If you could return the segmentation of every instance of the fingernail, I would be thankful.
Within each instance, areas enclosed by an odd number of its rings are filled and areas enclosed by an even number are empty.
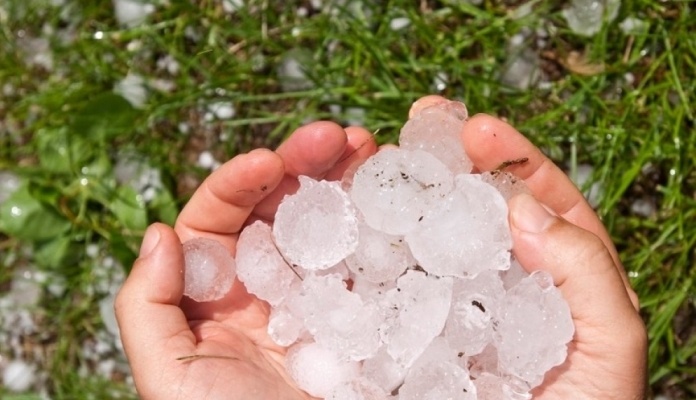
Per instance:
[[[158,229],[153,225],[152,225],[147,228],[140,248],[139,257],[145,257],[151,253],[154,249],[158,243],[160,239],[160,234]]]
[[[511,207],[511,223],[520,230],[532,233],[540,233],[547,229],[556,218],[548,211],[533,197],[527,194],[521,194],[514,197]]]

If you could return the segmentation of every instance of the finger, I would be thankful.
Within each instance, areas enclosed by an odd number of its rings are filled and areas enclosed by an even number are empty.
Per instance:
[[[115,300],[115,311],[125,351],[137,381],[137,377],[159,370],[162,363],[171,358],[171,354],[190,354],[195,348],[195,338],[188,325],[186,317],[178,305],[184,291],[183,272],[184,262],[180,240],[171,228],[162,224],[153,224],[146,232],[141,249],[141,254]]]
[[[256,217],[271,221],[279,203],[285,195],[295,193],[299,187],[297,177],[303,175],[318,179],[322,177],[339,161],[345,150],[348,139],[345,131],[338,125],[331,122],[322,121],[312,123],[297,129],[276,151],[283,161],[285,166],[285,175],[275,190],[271,193],[255,208],[254,213]]]
[[[530,195],[522,194],[512,198],[509,203],[511,230],[513,237],[515,255],[523,266],[546,270],[552,274],[555,282],[561,289],[577,317],[586,320],[603,317],[608,321],[617,312],[635,313],[623,288],[623,282],[605,245],[593,234],[551,214]],[[612,307],[602,307],[603,302],[607,302]]]
[[[175,228],[182,241],[186,241],[195,237],[204,236],[217,240],[232,249],[237,237],[233,234],[239,232],[255,205],[271,193],[280,183],[284,171],[283,162],[279,156],[270,150],[258,149],[246,154],[238,155],[213,172],[196,191],[179,216]]]
[[[428,95],[419,99],[413,103],[409,111],[409,119],[412,118],[419,113],[424,109],[441,103],[447,102],[448,100],[440,96],[436,95]]]
[[[347,143],[341,157],[331,169],[325,174],[324,179],[331,181],[337,181],[341,179],[346,171],[353,166],[361,164],[368,158],[376,153],[377,149],[377,145],[374,139],[374,135],[365,129],[360,127],[349,127],[344,130],[347,136]]]
[[[536,198],[542,203],[548,206],[556,213],[572,223],[598,236],[609,251],[628,291],[632,293],[634,304],[638,306],[637,297],[632,292],[628,280],[610,236],[597,216],[582,194],[564,173],[533,144],[510,125],[488,115],[480,114],[469,119],[462,130],[462,138],[466,152],[479,170],[486,171],[495,169],[505,161],[519,159],[524,157],[529,160],[524,163],[511,166],[507,169],[524,180]]]
[[[598,360],[618,359],[627,364],[622,367],[633,382],[630,386],[639,390],[642,386],[647,340],[645,327],[625,289],[624,284],[611,256],[603,242],[594,234],[550,213],[530,195],[522,194],[510,199],[510,222],[514,245],[513,250],[518,261],[527,270],[543,270],[549,272],[569,305],[576,329],[573,344],[575,349]]]

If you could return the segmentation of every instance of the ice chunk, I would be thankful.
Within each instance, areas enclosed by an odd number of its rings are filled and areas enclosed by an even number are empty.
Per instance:
[[[225,120],[233,118],[237,114],[233,104],[227,101],[218,101],[208,105],[208,110],[215,115],[216,118],[220,120]]]
[[[382,323],[382,316],[376,304],[369,302],[364,303],[360,296],[348,290],[340,275],[336,274],[322,276],[307,275],[302,283],[302,289],[299,293],[289,296],[285,302],[291,313],[302,320],[307,330],[313,335],[315,340],[327,349],[335,352],[342,357],[358,361],[375,355],[380,345],[380,338],[379,329]]]
[[[277,246],[291,264],[298,265],[310,270],[326,269],[337,264],[354,251],[358,244],[358,222],[356,212],[348,196],[336,182],[316,181],[308,177],[299,176],[300,188],[296,194],[285,197],[279,206],[275,218],[273,233]]]
[[[327,275],[336,274],[340,275],[344,281],[350,279],[350,272],[344,260],[335,265],[327,269],[320,270],[310,272],[316,276],[323,276]],[[304,270],[300,270],[301,275],[306,272]]]
[[[521,46],[521,44],[511,43],[508,50],[508,56],[504,66],[501,72],[500,82],[509,87],[520,90],[527,90],[538,82],[540,78],[540,59],[536,52],[530,48]]]
[[[577,166],[574,172],[570,174],[570,178],[583,193],[589,204],[593,207],[597,207],[605,191],[601,181],[592,181],[594,170],[593,166],[586,164],[582,164]],[[588,186],[589,182],[592,184]]]
[[[388,394],[383,390],[373,381],[363,377],[349,382],[344,382],[335,387],[325,398],[327,400],[384,400]]]
[[[428,275],[419,271],[410,270],[397,280],[397,288],[389,292],[393,297],[397,313],[392,329],[387,340],[389,355],[402,365],[410,367],[432,341],[437,336],[442,332],[449,311],[452,294],[452,279],[445,277],[440,278]]]
[[[114,92],[120,95],[124,98],[135,108],[140,109],[144,107],[148,97],[148,92],[145,86],[145,81],[140,75],[133,73],[129,73],[125,77],[114,86]]]
[[[281,346],[289,346],[297,341],[300,337],[304,330],[304,326],[301,320],[293,315],[284,307],[274,307],[271,311],[267,330],[272,340],[277,344]]]
[[[619,24],[620,28],[624,34],[629,35],[637,35],[644,34],[648,31],[649,23],[645,21],[635,17],[627,17]]]
[[[109,332],[117,338],[120,337],[120,332],[116,318],[114,308],[115,296],[114,294],[110,294],[105,297],[99,302],[99,308],[102,321],[107,331]]]
[[[518,284],[521,280],[530,275],[527,271],[523,269],[519,262],[512,256],[511,261],[510,269],[500,272],[500,276],[503,282],[503,285],[506,291]]]
[[[376,383],[387,393],[391,393],[402,384],[407,372],[406,368],[395,361],[388,353],[385,347],[382,347],[374,357],[364,360],[362,366],[361,375],[370,379]]]
[[[359,223],[359,239],[358,246],[354,253],[346,258],[346,264],[355,275],[375,283],[394,281],[410,266],[416,265],[415,261],[402,237],[387,234],[376,230],[364,223]]]
[[[502,282],[497,272],[491,271],[486,271],[481,273],[473,279],[455,279],[453,287],[453,295],[451,307],[444,333],[451,346],[467,356],[471,356],[480,353],[491,342],[493,333],[493,325],[499,304],[505,293]]]
[[[244,1],[242,0],[222,0],[222,6],[224,11],[231,14],[242,9],[244,6]]]
[[[409,26],[411,23],[410,19],[406,17],[399,17],[391,20],[389,24],[391,30],[396,31],[401,30]]]
[[[422,150],[411,151],[398,149],[384,149],[369,159],[355,173],[350,196],[363,215],[368,225],[375,229],[394,235],[402,235],[414,230],[423,219],[437,210],[442,199],[452,190],[453,178],[446,166],[432,155]]]
[[[185,285],[184,294],[194,300],[200,302],[207,302],[217,300],[221,298],[230,291],[236,275],[236,265],[234,259],[226,248],[216,240],[205,238],[196,238],[183,243],[183,248],[185,260]]]
[[[494,187],[498,190],[506,201],[518,194],[531,194],[531,191],[523,180],[508,172],[504,171],[495,170],[485,172],[480,175],[483,182],[485,182]]]
[[[465,153],[461,138],[461,133],[468,116],[468,111],[463,103],[452,101],[447,101],[424,109],[417,114],[404,125],[400,133],[399,142],[401,148],[408,150],[423,150],[434,155],[451,170],[453,174],[468,173],[473,169],[473,163]]]
[[[439,336],[434,338],[428,347],[423,352],[410,368],[412,370],[416,370],[426,368],[430,363],[442,361],[450,362],[458,365],[465,369],[467,366],[467,358],[460,352],[454,349],[450,344],[447,338]]]
[[[288,350],[285,363],[287,371],[300,388],[313,396],[323,398],[327,396],[334,387],[344,382],[351,381],[359,376],[359,366],[358,362],[344,361],[335,353],[323,347],[317,343],[300,343],[293,346]]]
[[[399,400],[447,399],[476,400],[477,398],[476,389],[471,380],[467,371],[460,366],[454,363],[446,361],[433,361],[423,367],[411,370],[399,390]]]
[[[464,174],[456,176],[455,189],[441,206],[442,212],[422,221],[420,228],[406,235],[406,240],[410,247],[413,255],[423,268],[430,273],[442,276],[472,277],[484,270],[505,270],[509,267],[512,242],[509,229],[506,203],[500,194],[491,186],[481,181],[477,176]]]
[[[497,350],[492,343],[486,346],[482,352],[469,358],[469,371],[472,377],[476,378],[484,373],[491,373],[495,374],[498,373],[498,357]]]
[[[501,305],[500,318],[496,329],[495,344],[498,350],[499,364],[501,370],[524,380],[533,388],[542,382],[544,374],[551,368],[564,362],[567,354],[567,343],[573,338],[574,328],[569,307],[555,286],[551,277],[547,272],[537,271],[523,279],[507,293]]]
[[[532,398],[531,394],[525,391],[519,392],[516,390],[503,378],[485,371],[473,381],[477,389],[478,400],[528,400]]]
[[[277,68],[277,77],[283,91],[290,92],[310,89],[314,86],[314,82],[308,77],[307,70],[312,63],[313,54],[308,50],[301,48],[296,48],[288,51],[283,55]]]
[[[3,386],[9,390],[9,391],[18,393],[27,391],[34,383],[36,379],[36,368],[22,360],[12,360],[5,366],[3,374]]]
[[[145,22],[146,18],[155,11],[155,6],[146,1],[132,0],[113,0],[116,19],[120,25],[128,27],[135,27]]]
[[[605,20],[609,22],[613,21],[616,17],[618,13],[620,5],[620,0],[572,0],[570,6],[564,9],[562,13],[572,31],[580,35],[591,36],[600,31]]]
[[[273,305],[278,305],[284,298],[290,285],[297,277],[291,266],[286,263],[273,242],[271,227],[261,221],[257,221],[243,229],[238,241],[236,259],[237,275],[249,292]]]
[[[13,172],[0,170],[0,205],[6,201],[10,196],[13,193],[18,190],[21,184],[21,179],[15,174]]]
[[[396,280],[392,280],[378,283],[371,282],[360,276],[352,276],[352,286],[351,291],[356,294],[357,294],[365,301],[370,301],[379,302],[383,300],[388,291],[396,287]]]

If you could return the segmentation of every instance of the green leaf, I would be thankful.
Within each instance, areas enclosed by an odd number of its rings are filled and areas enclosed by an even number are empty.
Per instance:
[[[113,212],[121,224],[127,229],[138,232],[144,230],[147,226],[147,210],[141,196],[131,186],[125,185],[116,189],[116,196],[109,205],[110,210]]]
[[[80,253],[77,244],[68,236],[59,236],[49,241],[42,243],[36,247],[34,254],[34,258],[38,265],[54,269],[63,266],[75,265],[79,258]]]
[[[132,131],[139,113],[130,103],[121,96],[110,92],[99,94],[92,99],[76,114],[71,125],[70,130],[77,135],[88,138],[96,139],[98,141],[104,141]]]
[[[38,155],[41,164],[45,170],[56,173],[69,173],[85,163],[92,157],[94,147],[89,145],[85,139],[77,135],[71,134],[64,128],[57,129],[42,129],[36,132]]]
[[[156,219],[173,227],[179,212],[179,210],[176,202],[170,191],[165,188],[163,188],[158,191],[156,195],[149,204],[150,207],[154,212]]]
[[[135,239],[130,239],[118,234],[112,234],[109,241],[110,250],[114,257],[123,265],[127,272],[129,272],[137,256],[133,248],[139,244],[135,242]],[[139,241],[142,238],[138,238]]]
[[[8,235],[22,240],[37,241],[50,239],[62,235],[71,227],[71,223],[60,215],[55,211],[35,198],[30,192],[28,186],[24,185],[10,196],[0,207],[0,230]]]

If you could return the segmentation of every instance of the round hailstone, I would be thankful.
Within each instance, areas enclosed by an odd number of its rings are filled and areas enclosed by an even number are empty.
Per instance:
[[[247,290],[251,293],[275,306],[279,304],[286,296],[287,289],[297,277],[291,268],[282,257],[273,241],[271,227],[267,224],[260,221],[256,221],[244,229],[240,235],[237,245],[236,259],[237,273],[239,280],[243,282]]]
[[[425,218],[418,229],[406,235],[406,240],[414,256],[422,268],[430,273],[440,276],[472,277],[484,270],[504,270],[509,268],[512,242],[508,221],[507,205],[501,195],[491,186],[483,182],[475,175],[462,174],[455,177],[455,188],[448,197],[441,212],[429,218]]]
[[[414,266],[416,263],[402,237],[387,234],[376,230],[364,223],[359,223],[359,239],[358,246],[354,253],[346,258],[346,263],[349,269],[357,276],[376,283],[396,280],[409,266]]]
[[[525,181],[508,172],[504,171],[494,170],[495,171],[490,171],[480,174],[481,180],[496,188],[501,194],[506,201],[518,194],[531,194],[531,191],[525,182]]]
[[[317,181],[305,176],[299,176],[300,188],[296,194],[285,197],[279,206],[274,220],[273,233],[276,244],[287,260],[294,264],[310,270],[316,270],[329,268],[337,264],[354,251],[358,243],[358,222],[355,210],[351,204],[348,195],[342,190],[337,182]]]
[[[278,345],[287,347],[296,342],[304,330],[304,326],[301,320],[292,315],[285,307],[273,307],[270,314],[267,331],[272,340]]]
[[[403,366],[410,367],[429,345],[435,337],[439,335],[444,327],[450,307],[452,294],[452,279],[445,277],[439,278],[427,275],[421,271],[408,270],[406,274],[399,278],[397,282],[397,288],[388,293],[393,296],[397,314],[393,323],[393,327],[385,341],[388,345],[387,349],[390,356]]]
[[[359,376],[359,363],[342,360],[336,353],[326,349],[317,343],[298,343],[288,349],[285,363],[286,369],[299,388],[313,396],[323,398],[327,396],[333,388],[344,382],[351,381]]]
[[[453,290],[451,309],[445,327],[444,334],[451,346],[467,356],[479,354],[492,341],[494,319],[497,314],[499,303],[505,294],[502,282],[497,272],[491,271],[484,271],[473,279],[455,279]]]
[[[350,195],[355,204],[362,213],[367,224],[374,229],[393,235],[403,235],[415,229],[423,219],[439,209],[439,205],[453,187],[453,178],[446,166],[429,153],[419,150],[411,151],[399,149],[385,149],[370,157],[355,173]]]
[[[532,388],[542,383],[544,374],[553,367],[563,363],[567,355],[567,344],[573,337],[574,327],[569,307],[562,297],[560,290],[553,285],[552,277],[545,271],[536,271],[508,291],[501,305],[500,316],[494,338],[494,343],[498,350],[499,364],[501,371],[516,376],[529,383]]]
[[[450,169],[454,174],[469,173],[473,167],[473,163],[466,154],[460,136],[464,125],[468,117],[468,112],[464,103],[448,101],[424,109],[408,121],[403,127],[400,133],[399,142],[401,148],[408,150],[424,150],[434,155]]]
[[[229,292],[234,282],[236,271],[236,265],[234,259],[226,248],[216,240],[205,238],[195,238],[184,243],[183,248],[185,263],[185,282],[184,295],[198,302],[207,302],[220,299]]]

